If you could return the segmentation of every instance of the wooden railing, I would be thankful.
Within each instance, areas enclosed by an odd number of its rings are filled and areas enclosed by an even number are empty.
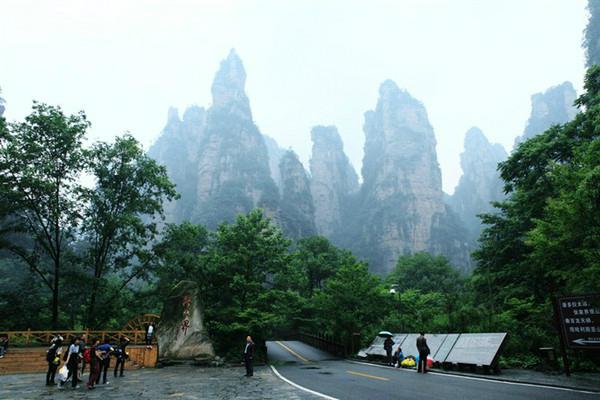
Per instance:
[[[47,346],[54,337],[59,334],[64,338],[63,343],[69,343],[72,338],[86,334],[88,343],[97,337],[101,342],[118,343],[124,335],[129,338],[131,344],[145,344],[145,330],[103,330],[99,331],[93,330],[48,331],[36,331],[28,330],[26,331],[0,331],[0,337],[6,335],[9,340],[9,346],[23,347],[40,346]]]

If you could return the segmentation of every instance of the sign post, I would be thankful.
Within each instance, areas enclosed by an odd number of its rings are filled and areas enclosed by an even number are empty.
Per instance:
[[[555,307],[558,311],[559,324],[561,336],[561,351],[563,354],[563,360],[566,360],[566,353],[565,346],[571,349],[578,350],[600,350],[600,294],[589,294],[585,295],[566,296],[557,298]],[[565,370],[569,376],[568,361],[565,365]]]
[[[590,294],[592,295],[570,296],[558,298],[561,322],[561,327],[568,347],[577,350],[600,350],[600,294]]]

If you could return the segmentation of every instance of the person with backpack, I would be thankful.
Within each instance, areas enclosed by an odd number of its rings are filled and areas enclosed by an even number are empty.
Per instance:
[[[56,372],[60,363],[60,351],[62,344],[62,337],[58,336],[60,337],[55,340],[53,339],[49,348],[46,355],[46,359],[48,363],[48,368],[46,376],[46,386],[56,386],[55,378]]]
[[[95,384],[100,375],[100,366],[102,361],[101,357],[102,357],[100,350],[97,349],[100,343],[100,339],[96,339],[92,342],[92,346],[84,352],[84,356],[87,354],[89,360],[88,362],[90,365],[90,371],[89,378],[87,384],[87,389],[94,389]]]
[[[71,385],[73,389],[79,388],[78,384],[79,380],[78,375],[78,371],[80,356],[79,346],[80,344],[80,337],[74,337],[71,342],[71,344],[66,355],[66,363],[68,370],[68,374],[67,379],[72,378]]]
[[[100,377],[103,376],[103,384],[107,385],[109,383],[107,380],[107,372],[110,366],[110,355],[114,352],[114,348],[108,343],[104,343],[104,344],[97,346],[97,349],[102,352],[102,356],[100,366],[100,370],[97,378],[95,382],[96,384],[100,384]]]
[[[114,372],[114,377],[117,378],[117,372],[120,365],[120,377],[124,377],[124,366],[125,362],[128,357],[126,350],[126,348],[130,341],[130,339],[125,336],[123,336],[120,341],[120,343],[115,353],[116,355],[116,362]]]
[[[420,373],[427,373],[427,357],[430,353],[430,350],[427,344],[427,340],[426,340],[424,332],[420,332],[420,336],[416,339],[416,346],[419,353],[419,358],[417,372]]]
[[[89,361],[86,361],[86,359],[84,355],[86,348],[86,341],[87,337],[85,333],[81,335],[80,344],[80,352],[81,358],[80,356],[82,366],[81,369],[81,374],[82,378],[85,370],[86,364],[89,364]]]

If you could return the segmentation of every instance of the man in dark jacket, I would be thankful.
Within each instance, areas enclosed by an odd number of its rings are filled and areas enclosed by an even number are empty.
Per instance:
[[[243,355],[246,369],[246,377],[250,377],[253,376],[253,366],[254,348],[254,344],[252,340],[251,336],[247,336],[246,343]]]
[[[420,336],[416,339],[416,344],[419,355],[418,372],[427,373],[427,356],[431,353],[427,343],[424,332],[420,332]]]
[[[386,352],[388,365],[393,365],[393,357],[392,359],[393,345],[396,343],[390,338],[392,337],[387,337],[384,342],[384,348]]]
[[[119,345],[116,351],[116,363],[114,371],[114,377],[117,377],[117,373],[120,365],[120,377],[124,377],[124,365],[126,360],[128,356],[126,349],[130,341],[130,339],[126,337],[122,337]]]
[[[48,363],[48,368],[46,378],[46,386],[56,386],[55,377],[57,369],[60,363],[60,355],[58,352],[62,345],[62,337],[59,337],[53,340],[51,345],[47,352],[46,358]]]

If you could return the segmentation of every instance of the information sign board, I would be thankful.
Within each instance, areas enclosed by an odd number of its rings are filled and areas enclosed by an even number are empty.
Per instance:
[[[507,333],[471,333],[460,335],[447,357],[445,361],[450,363],[459,364],[471,364],[485,366],[490,366],[494,365],[498,354],[506,338]]]
[[[559,317],[565,343],[569,348],[581,350],[589,350],[600,349],[600,294],[590,294],[592,295],[570,296],[562,297],[558,299]]]

